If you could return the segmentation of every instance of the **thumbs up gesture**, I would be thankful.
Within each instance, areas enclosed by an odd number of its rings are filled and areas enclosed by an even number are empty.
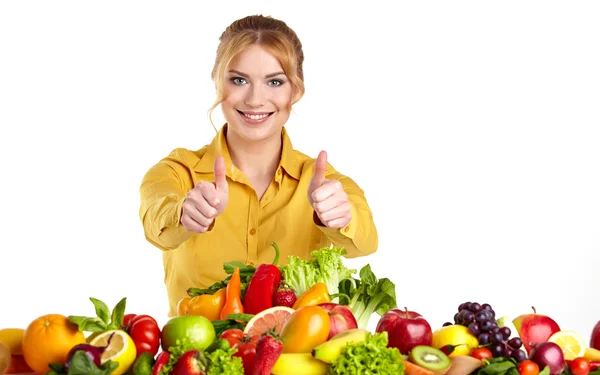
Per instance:
[[[215,161],[214,168],[214,182],[204,181],[200,181],[192,190],[188,192],[182,206],[181,224],[188,230],[200,233],[206,232],[216,217],[222,213],[227,205],[228,201],[228,184],[226,180],[225,169],[225,163],[222,156],[218,156]]]
[[[324,177],[327,165],[327,155],[325,151],[321,151],[317,159],[315,166],[315,170],[310,182],[308,190],[308,198],[309,202],[317,216],[323,225],[330,228],[343,228],[352,220],[351,208],[348,197],[342,186],[341,182],[334,180],[328,180]]]

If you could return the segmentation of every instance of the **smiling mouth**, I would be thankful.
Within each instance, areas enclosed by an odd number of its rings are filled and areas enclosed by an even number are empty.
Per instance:
[[[248,119],[253,120],[261,120],[266,118],[274,113],[274,112],[255,113],[245,112],[238,110],[236,111]]]

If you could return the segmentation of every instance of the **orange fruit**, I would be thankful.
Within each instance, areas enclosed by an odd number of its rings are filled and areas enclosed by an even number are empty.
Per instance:
[[[48,314],[39,317],[30,323],[23,334],[22,349],[24,358],[27,364],[33,370],[39,374],[44,374],[50,370],[49,363],[65,363],[69,352],[75,345],[85,343],[86,341],[84,334],[78,330],[78,326],[71,322],[69,322],[67,317],[59,314]]]
[[[262,311],[251,318],[246,325],[243,333],[251,337],[255,336],[259,336],[264,333],[269,331],[274,328],[276,333],[280,335],[283,326],[294,312],[295,310],[289,307],[283,306],[275,306]]]

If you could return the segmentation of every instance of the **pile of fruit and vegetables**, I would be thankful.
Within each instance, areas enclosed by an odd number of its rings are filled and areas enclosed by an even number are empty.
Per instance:
[[[190,287],[186,298],[178,302],[178,316],[172,318],[161,328],[150,315],[126,313],[126,297],[111,308],[100,299],[90,298],[95,313],[84,316],[50,314],[34,319],[26,329],[14,328],[0,329],[0,374],[79,375],[177,375],[226,374],[235,375],[306,374],[507,375],[600,375],[600,322],[595,326],[589,343],[576,332],[564,330],[550,317],[533,311],[511,320],[504,316],[498,316],[490,304],[474,302],[460,303],[451,320],[434,330],[422,314],[397,307],[395,286],[388,278],[377,278],[368,264],[359,271],[347,268],[343,263],[344,249],[332,247],[313,251],[309,260],[290,257],[287,265],[278,265],[279,249],[274,243],[275,262],[254,267],[235,260],[223,265],[228,277],[204,289]],[[375,332],[367,331],[368,320],[376,313],[379,317]]]

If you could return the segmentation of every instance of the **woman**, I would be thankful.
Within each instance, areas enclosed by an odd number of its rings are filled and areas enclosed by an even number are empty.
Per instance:
[[[144,177],[140,190],[141,198],[140,216],[147,240],[163,251],[165,278],[170,305],[169,317],[176,315],[177,302],[186,295],[188,287],[204,288],[224,278],[223,262],[238,260],[254,265],[273,262],[274,250],[270,245],[273,240],[281,250],[280,264],[287,262],[289,254],[309,259],[311,250],[332,245],[346,248],[348,257],[364,256],[376,252],[378,237],[370,209],[362,191],[354,181],[334,170],[327,162],[325,152],[321,152],[316,160],[294,150],[284,126],[290,115],[291,108],[304,94],[302,45],[294,32],[284,22],[265,16],[250,16],[233,22],[221,36],[212,76],[217,89],[217,98],[210,111],[220,104],[226,121],[210,144],[196,151],[178,148],[151,168]]]

